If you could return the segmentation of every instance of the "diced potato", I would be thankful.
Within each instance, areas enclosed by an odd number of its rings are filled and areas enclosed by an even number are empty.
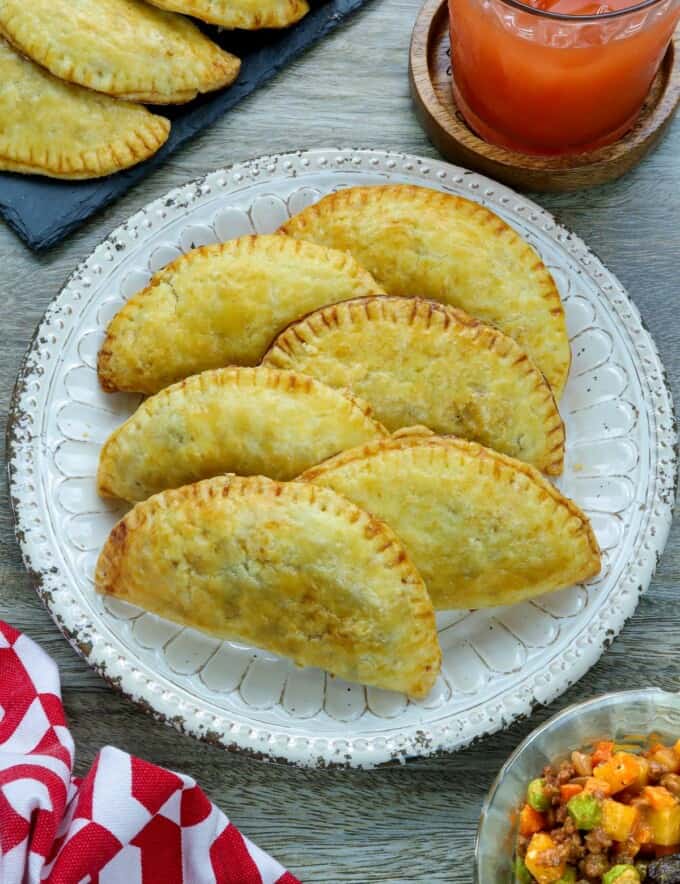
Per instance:
[[[653,809],[658,810],[672,807],[678,804],[678,799],[668,790],[662,786],[646,786],[642,793],[642,797],[650,804]]]
[[[639,771],[637,779],[632,783],[630,788],[640,791],[646,786],[648,785],[649,779],[649,763],[648,759],[642,756],[637,757]]]
[[[560,855],[557,843],[546,833],[541,832],[534,835],[529,844],[524,862],[527,868],[539,884],[554,884],[563,876],[566,870],[566,860]]]
[[[625,805],[620,802],[610,799],[605,799],[602,804],[602,814],[601,827],[610,838],[616,841],[623,842],[632,836],[639,817],[639,811],[637,807]]]
[[[672,748],[661,746],[654,751],[650,756],[650,760],[655,762],[660,765],[665,772],[672,773],[676,773],[680,768],[680,759],[676,753]]]
[[[680,845],[680,805],[675,806],[658,810],[650,808],[645,811],[645,820],[652,832],[652,843],[661,846],[669,846]]]
[[[634,784],[640,775],[640,765],[638,757],[629,753],[620,752],[613,755],[609,761],[596,767],[593,773],[595,778],[608,782],[612,795]]]

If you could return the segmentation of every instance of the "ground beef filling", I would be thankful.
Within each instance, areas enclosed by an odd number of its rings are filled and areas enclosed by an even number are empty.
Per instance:
[[[554,860],[554,867],[566,863],[577,870],[576,884],[601,884],[602,878],[613,868],[622,864],[634,864],[638,859],[639,845],[632,840],[627,842],[614,842],[600,826],[586,832],[579,831],[567,809],[567,800],[562,798],[561,787],[570,784],[580,785],[593,774],[588,756],[573,752],[572,761],[564,761],[558,765],[545,767],[542,775],[544,783],[542,792],[549,804],[543,815],[545,819],[545,829],[557,846],[542,853],[542,862],[547,866]],[[674,795],[680,798],[680,775],[667,772],[662,765],[650,760],[648,777],[649,785],[661,785]],[[520,834],[517,843],[517,854],[523,860],[526,856],[531,838]],[[642,804],[645,798],[635,795],[628,796],[624,794],[618,797],[630,797],[630,804]],[[607,797],[603,792],[600,798]]]

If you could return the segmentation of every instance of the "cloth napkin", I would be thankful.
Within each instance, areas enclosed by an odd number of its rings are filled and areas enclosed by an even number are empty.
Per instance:
[[[101,750],[88,774],[82,779],[73,778],[74,743],[66,725],[56,664],[32,641],[0,620],[0,883],[5,884],[200,884],[299,884],[298,880],[246,838],[207,797],[191,778],[159,767],[109,746]]]

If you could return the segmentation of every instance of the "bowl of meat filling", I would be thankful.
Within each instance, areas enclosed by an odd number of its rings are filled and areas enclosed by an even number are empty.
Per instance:
[[[491,789],[481,815],[476,848],[475,884],[680,884],[680,697],[655,688],[609,694],[567,708],[534,731],[506,762]]]

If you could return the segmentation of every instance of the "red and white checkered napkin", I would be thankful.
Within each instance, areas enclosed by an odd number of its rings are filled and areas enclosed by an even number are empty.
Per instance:
[[[0,883],[27,884],[44,881],[54,884],[206,884],[297,884],[297,879],[243,836],[189,777],[169,771],[110,747],[103,748],[89,773],[81,780],[71,777],[75,745],[66,726],[56,665],[35,643],[0,620]]]

